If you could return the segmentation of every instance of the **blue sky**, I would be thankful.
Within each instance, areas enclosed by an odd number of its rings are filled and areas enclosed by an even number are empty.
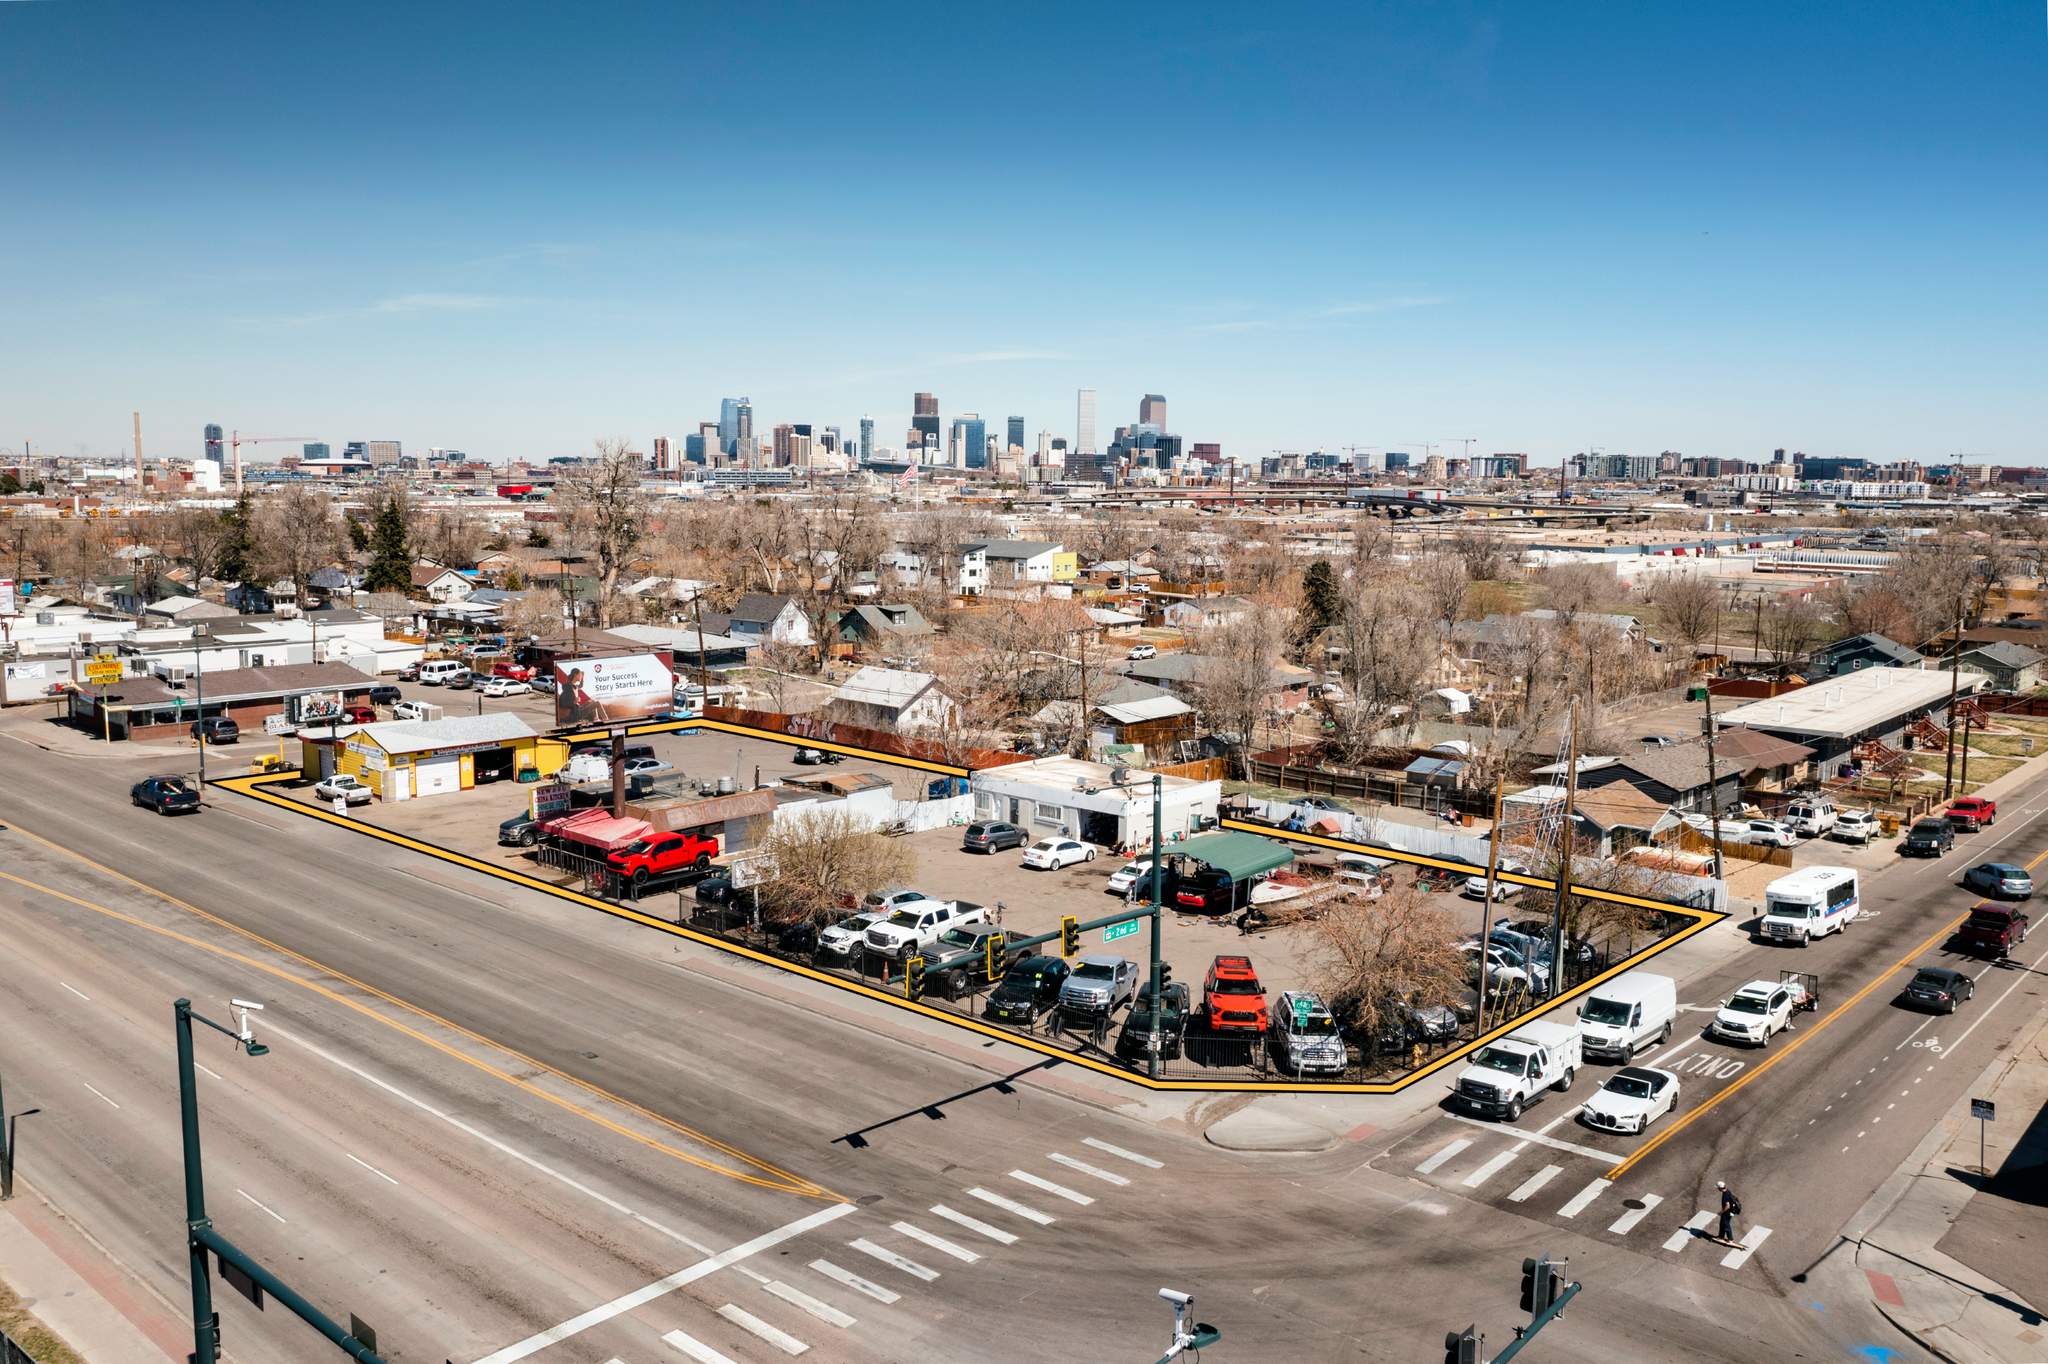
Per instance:
[[[1235,453],[1437,441],[1553,459],[1581,448],[1762,458],[1779,445],[1816,454],[2048,462],[2042,446],[2044,14],[2041,4],[1100,6],[358,4],[336,7],[14,0],[0,19],[0,440],[114,456],[141,408],[147,454],[196,454],[201,427],[454,446],[491,460],[578,452],[596,435],[683,436],[730,394],[754,398],[758,422],[877,423],[879,440],[898,443],[917,389],[942,406],[1072,436],[1076,388],[1098,389],[1100,431],[1134,420],[1143,393],[1165,393],[1174,430]]]

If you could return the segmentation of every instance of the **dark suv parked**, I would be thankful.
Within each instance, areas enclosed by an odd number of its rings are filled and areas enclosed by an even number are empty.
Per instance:
[[[228,744],[237,742],[239,737],[239,726],[231,717],[208,717],[195,722],[192,731],[194,735],[211,744]]]
[[[1059,957],[1039,955],[1022,958],[1015,964],[984,1003],[983,1017],[1009,1023],[1031,1025],[1039,1016],[1055,1007],[1062,987],[1070,972],[1068,964]]]
[[[1161,992],[1162,1004],[1158,1014],[1156,1047],[1162,1058],[1177,1058],[1181,1056],[1191,1011],[1191,992],[1185,983],[1167,982]],[[1130,1060],[1139,1060],[1151,1054],[1155,1046],[1151,1001],[1151,985],[1148,978],[1140,987],[1116,1043],[1117,1056]]]
[[[1946,818],[1931,818],[1918,821],[1900,845],[1901,855],[1930,856],[1939,857],[1952,849],[1954,842],[1954,830]]]
[[[1227,873],[1211,867],[1204,867],[1193,874],[1181,880],[1173,896],[1174,903],[1182,908],[1212,914],[1229,914],[1250,904],[1250,893],[1255,882],[1252,878],[1234,882]]]
[[[972,823],[964,830],[962,846],[964,851],[992,854],[1007,848],[1022,847],[1030,841],[1030,836],[1022,829],[1008,823],[987,821]]]

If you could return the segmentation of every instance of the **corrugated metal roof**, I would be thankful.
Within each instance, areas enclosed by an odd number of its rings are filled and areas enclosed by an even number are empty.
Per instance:
[[[1098,712],[1121,723],[1130,724],[1166,718],[1191,712],[1192,707],[1179,699],[1169,696],[1161,696],[1127,703],[1094,707]]]
[[[1235,831],[1222,831],[1197,835],[1170,848],[1172,855],[1192,858],[1226,873],[1235,881],[1290,864],[1296,859],[1291,851],[1278,843],[1257,835]]]
[[[896,670],[869,666],[863,668],[828,697],[828,701],[841,701],[892,708],[900,708],[907,705],[935,681],[934,674]]]
[[[357,732],[370,738],[388,753],[412,753],[491,742],[502,742],[537,736],[536,732],[517,716],[505,711],[477,716],[459,716],[430,721],[397,720],[362,726]]]

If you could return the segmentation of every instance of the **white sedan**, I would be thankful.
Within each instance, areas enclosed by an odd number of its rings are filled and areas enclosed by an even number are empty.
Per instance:
[[[1042,869],[1058,869],[1071,864],[1095,860],[1097,850],[1082,843],[1069,839],[1046,839],[1033,845],[1023,853],[1022,863],[1024,867]]]
[[[1148,858],[1134,861],[1119,869],[1111,875],[1105,887],[1108,893],[1119,896],[1127,895],[1133,885],[1143,882],[1149,883],[1152,864]]]
[[[1660,1116],[1675,1111],[1681,1088],[1677,1075],[1667,1070],[1643,1067],[1626,1067],[1607,1080],[1582,1107],[1582,1121],[1596,1129],[1620,1133],[1640,1134]]]
[[[529,694],[530,688],[524,683],[505,677],[494,677],[478,688],[481,695],[488,697],[498,697]]]
[[[337,797],[346,797],[349,804],[368,804],[375,793],[374,788],[361,782],[354,775],[338,774],[317,784],[315,788],[316,795],[325,800],[331,800]]]

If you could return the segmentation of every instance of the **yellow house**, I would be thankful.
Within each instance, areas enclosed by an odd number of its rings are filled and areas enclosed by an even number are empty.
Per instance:
[[[541,737],[518,716],[501,713],[426,721],[403,720],[340,728],[332,734],[302,731],[302,773],[323,778],[339,773],[355,776],[389,802],[473,789],[480,781],[533,779],[559,769],[567,760],[567,742]]]
[[[1054,554],[1052,559],[1053,581],[1060,583],[1071,583],[1079,573],[1078,552],[1063,551]]]

